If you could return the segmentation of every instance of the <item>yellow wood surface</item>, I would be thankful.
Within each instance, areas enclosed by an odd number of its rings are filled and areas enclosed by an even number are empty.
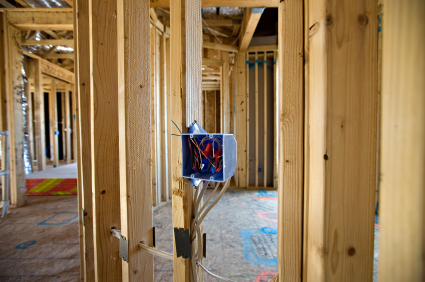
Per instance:
[[[122,260],[122,281],[153,281],[153,256],[144,250],[140,250],[138,246],[140,242],[149,246],[153,244],[152,222],[151,175],[149,162],[153,155],[150,147],[151,137],[150,119],[151,99],[149,86],[150,82],[150,42],[142,39],[150,37],[150,25],[146,20],[149,16],[149,1],[125,1],[121,0],[117,2],[118,44],[118,85],[119,133],[120,197],[121,219],[121,233],[128,241],[129,254],[128,263]]]
[[[264,119],[263,128],[263,140],[264,138],[263,147],[264,156],[263,163],[263,186],[267,188],[267,168],[268,170],[267,163],[267,142],[268,138],[267,123],[267,99],[268,95],[267,91],[267,54],[268,53],[264,52],[263,69],[263,74],[264,78],[263,87],[264,87],[263,92],[263,101],[264,113],[263,121]]]
[[[91,37],[93,46],[87,50],[92,50],[92,64],[91,107],[91,146],[93,209],[94,245],[95,281],[120,281],[122,277],[122,262],[118,259],[119,249],[119,240],[110,235],[110,229],[114,227],[121,231],[120,214],[120,194],[118,130],[119,126],[118,107],[118,61],[116,56],[117,52],[117,1],[109,1],[95,0],[91,1],[92,14]],[[89,25],[80,27],[87,28]]]
[[[307,242],[306,253],[306,280],[311,281],[373,281],[374,219],[375,204],[374,196],[376,180],[377,65],[377,2],[359,0],[347,2],[343,5],[338,1],[326,1],[309,1],[309,64],[308,139],[308,198],[305,217],[307,222],[305,233]]]
[[[241,27],[241,35],[239,41],[239,51],[242,52],[248,51],[247,50],[255,31],[262,14],[263,13],[259,13],[253,12],[252,8],[247,8],[245,11],[244,19],[243,23]]]
[[[383,55],[382,100],[381,179],[379,208],[380,230],[379,257],[379,281],[408,281],[417,282],[425,280],[425,189],[425,125],[425,82],[424,78],[425,68],[425,57],[422,51],[425,43],[425,2],[420,0],[408,1],[385,0],[383,6]]]
[[[304,100],[303,59],[303,2],[298,0],[291,0],[280,3],[279,8],[279,50],[279,78],[280,84],[278,90],[277,102],[281,113],[278,124],[279,136],[279,151],[278,190],[279,195],[278,214],[278,265],[279,281],[301,281],[302,261],[302,235],[303,207],[303,166],[304,158],[303,153],[304,141],[303,136],[304,118],[304,111],[303,104]]]
[[[259,76],[258,69],[258,54],[256,51],[255,56],[255,75],[254,82],[255,86],[254,91],[255,91],[254,95],[255,113],[255,122],[254,120],[255,128],[255,152],[253,152],[255,162],[255,166],[253,171],[255,175],[255,187],[258,187],[258,181],[259,153],[259,103],[258,105],[259,99],[259,95],[258,91],[259,89],[258,74]]]
[[[278,7],[279,1],[277,0],[202,0],[202,7]],[[170,7],[170,0],[152,0],[150,5],[153,7],[161,7],[163,8]]]
[[[156,31],[154,27],[150,27],[150,95],[151,99],[150,103],[151,107],[150,114],[150,122],[151,150],[151,179],[152,183],[151,187],[152,191],[152,202],[153,206],[159,205],[158,198],[158,192],[156,172],[156,149],[156,137],[155,139],[156,131],[156,120],[155,116],[156,111],[155,106],[155,98],[156,86],[155,79],[156,59]]]
[[[247,163],[248,156],[247,151],[247,99],[246,62],[246,53],[242,52],[237,54],[237,83],[235,107],[236,107],[236,140],[238,145],[237,148],[237,170],[236,170],[238,182],[238,187],[244,187],[248,186],[247,179],[248,170]]]
[[[65,112],[64,110],[65,131],[65,143],[67,163],[68,164],[72,163],[71,154],[71,128],[70,113],[71,109],[70,104],[70,85],[66,84],[65,92],[64,99],[65,97],[64,104]]]
[[[229,56],[228,52],[222,51],[222,60],[224,61],[222,69],[222,82],[221,80],[222,88],[221,96],[222,98],[222,108],[221,106],[222,112],[222,122],[223,126],[222,129],[222,133],[230,133],[230,107],[229,86],[230,88],[229,81]]]
[[[92,88],[93,81],[92,74],[93,65],[92,64],[93,55],[91,50],[92,46],[92,31],[87,27],[92,18],[91,8],[88,2],[79,0],[74,7],[78,12],[77,26],[76,27],[77,35],[74,35],[75,43],[78,48],[78,57],[75,71],[78,72],[78,81],[76,81],[78,88],[78,106],[79,112],[77,125],[79,131],[77,143],[78,141],[80,146],[79,153],[80,162],[78,162],[80,191],[82,195],[82,202],[81,206],[84,211],[84,232],[83,236],[84,246],[84,256],[81,262],[84,268],[84,274],[85,281],[94,281],[95,277],[94,250],[94,217],[92,184],[92,154],[91,129],[92,131],[91,116],[92,108],[91,104]]]
[[[51,154],[51,158],[54,167],[59,165],[58,141],[58,135],[55,134],[58,130],[58,126],[57,105],[57,100],[56,81],[52,78],[51,85],[49,95],[49,118],[50,140],[50,149],[47,151]]]

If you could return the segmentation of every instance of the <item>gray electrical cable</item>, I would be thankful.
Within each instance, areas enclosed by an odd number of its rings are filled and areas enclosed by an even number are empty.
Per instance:
[[[199,227],[205,217],[209,212],[217,203],[225,192],[229,186],[230,182],[230,177],[226,182],[222,190],[212,204],[200,215],[205,206],[209,203],[207,202],[206,202],[200,212],[195,216],[196,222],[196,227],[192,230],[192,234],[195,234]],[[190,239],[192,240],[195,238],[193,237]],[[199,218],[199,219],[196,218],[200,217]]]
[[[233,280],[231,280],[227,278],[222,277],[213,273],[206,269],[203,265],[198,262],[197,265],[199,265],[205,272],[214,277],[222,281],[231,282],[236,282]]]
[[[218,188],[220,184],[221,183],[217,183],[216,187],[215,188],[207,200],[204,204],[200,211],[199,211],[196,213],[191,225],[191,229],[192,231],[197,221],[199,214],[201,214],[204,209],[207,205],[210,200],[215,193]],[[200,192],[202,192],[202,195],[200,195],[197,202],[195,206],[196,206],[196,211],[198,208],[200,203],[200,199],[202,199],[203,193],[206,191],[204,190]]]

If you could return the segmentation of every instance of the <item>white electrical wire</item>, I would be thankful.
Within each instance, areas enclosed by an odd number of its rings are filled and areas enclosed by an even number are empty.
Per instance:
[[[201,212],[208,203],[208,202],[205,203],[201,210],[195,217],[196,221],[196,225],[194,229],[192,230],[192,234],[196,234],[196,231],[199,229],[200,225],[205,217],[209,212],[217,203],[230,185],[230,177],[226,182],[223,188],[220,193],[214,201],[206,210],[206,211],[201,214]],[[195,238],[193,237],[190,239],[192,240]],[[200,217],[199,218],[199,219],[196,218]]]
[[[198,262],[197,265],[199,265],[205,272],[214,277],[222,281],[231,282],[236,282],[233,280],[231,280],[227,278],[222,277],[213,273],[206,269],[203,265]]]
[[[211,32],[213,36],[214,34],[214,38],[215,36],[216,38],[222,45],[222,41],[215,35],[213,28],[212,30],[205,21],[203,18],[202,20],[205,24],[207,28],[208,29],[212,31],[213,32]]]

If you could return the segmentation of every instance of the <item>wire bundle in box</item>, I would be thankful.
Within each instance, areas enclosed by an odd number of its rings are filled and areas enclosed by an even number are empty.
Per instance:
[[[223,138],[219,136],[214,137],[206,136],[204,137],[191,137],[187,138],[190,153],[187,157],[190,159],[186,162],[186,170],[189,164],[194,172],[198,172],[202,174],[214,174],[223,170]]]

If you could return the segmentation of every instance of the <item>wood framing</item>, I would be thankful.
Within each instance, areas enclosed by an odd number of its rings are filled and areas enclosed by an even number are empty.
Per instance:
[[[117,1],[92,0],[92,27],[91,31],[92,43],[92,58],[92,75],[93,79],[90,104],[91,108],[91,149],[93,208],[94,246],[95,281],[118,281],[122,279],[122,262],[118,259],[119,241],[109,234],[112,227],[121,230],[120,203],[120,192],[118,132],[119,125],[118,106],[118,60],[114,59],[117,52]]]
[[[230,0],[225,1],[221,0],[202,0],[202,7],[278,7],[279,0]],[[151,7],[161,7],[163,8],[170,7],[170,0],[152,0],[150,4]]]
[[[380,227],[379,260],[379,280],[384,281],[424,281],[425,277],[425,189],[425,177],[424,173],[425,163],[425,82],[423,78],[425,71],[425,57],[422,51],[425,41],[423,35],[425,31],[425,2],[420,0],[402,2],[391,0],[385,0],[383,8],[383,58],[382,99],[381,178],[379,211]]]
[[[249,186],[249,182],[250,172],[249,168],[250,166],[251,154],[249,145],[250,137],[249,139],[250,130],[249,126],[250,120],[250,110],[249,105],[250,101],[249,92],[249,54],[247,53],[245,54],[246,62],[245,66],[246,70],[245,73],[246,77],[245,81],[246,85],[246,155],[247,153],[246,162],[246,186]]]
[[[71,108],[70,107],[70,85],[66,84],[65,88],[64,103],[64,109],[65,107],[64,116],[64,122],[65,122],[64,126],[65,130],[64,129],[65,135],[65,139],[66,157],[66,161],[67,165],[72,163],[71,154],[71,129],[70,112]]]
[[[26,192],[25,174],[24,165],[24,139],[23,116],[21,100],[22,98],[22,76],[21,72],[22,64],[22,59],[20,49],[20,31],[9,25],[4,13],[1,19],[2,38],[1,43],[4,51],[2,61],[5,73],[4,81],[5,87],[2,88],[2,96],[6,103],[5,109],[7,114],[4,118],[7,116],[7,130],[9,131],[10,175],[10,202],[12,206],[18,207],[24,205],[27,199]],[[3,126],[6,124],[4,121]]]
[[[239,50],[240,49],[236,46],[229,45],[216,43],[212,42],[203,41],[203,48],[209,49],[213,49],[218,50],[230,52],[238,52]]]
[[[155,100],[155,96],[157,84],[155,82],[155,71],[157,66],[156,61],[156,41],[157,37],[155,28],[150,27],[150,72],[151,76],[150,81],[150,87],[151,103],[150,101],[151,108],[150,113],[150,117],[151,127],[150,125],[151,133],[151,143],[150,141],[151,149],[151,179],[152,183],[151,187],[152,191],[152,202],[153,206],[157,206],[160,203],[158,199],[157,171],[156,148],[156,117]]]
[[[303,200],[304,154],[303,156],[304,142],[304,109],[303,105],[304,101],[303,42],[303,1],[295,0],[280,2],[279,9],[279,21],[278,25],[279,31],[279,75],[278,79],[280,82],[277,99],[281,113],[279,121],[279,141],[278,202],[278,265],[279,281],[301,281],[302,265],[302,244]]]
[[[22,39],[21,46],[29,46],[48,45],[54,45],[58,46],[59,45],[63,45],[67,46],[74,47],[74,40],[72,39],[50,39],[46,40],[23,40]]]
[[[167,66],[167,60],[166,43],[167,37],[165,33],[160,36],[159,49],[160,47],[159,56],[160,56],[159,61],[159,99],[160,127],[161,141],[160,139],[161,163],[161,201],[166,201],[169,199],[168,188],[168,179],[169,175],[168,170],[169,170],[168,161],[169,156],[167,143],[168,135],[167,121],[169,114],[167,111],[167,95],[166,91],[168,86],[167,83],[167,74],[166,70]]]
[[[247,141],[248,137],[247,132],[247,87],[247,73],[246,75],[247,68],[246,57],[246,53],[242,52],[237,54],[237,88],[235,105],[236,123],[236,139],[238,143],[237,152],[237,164],[238,164],[236,172],[237,174],[237,187],[247,187],[248,185],[247,178],[248,172],[247,161],[248,157],[247,150]]]
[[[185,91],[186,78],[185,67],[181,67],[185,64],[186,48],[185,18],[184,17],[185,13],[184,0],[172,0],[170,10],[170,25],[171,31],[170,44],[170,62],[171,68],[170,79],[171,101],[171,108],[170,117],[183,132],[188,131],[185,129],[186,119],[183,109],[183,102],[186,98]],[[192,189],[188,181],[182,178],[181,167],[182,159],[180,138],[171,138],[171,151],[173,179],[172,188],[173,228],[180,228],[189,229],[192,216]],[[173,262],[174,268],[174,282],[183,282],[190,281],[190,259],[185,259],[177,256],[175,242],[173,239],[173,252],[174,258]]]
[[[7,9],[7,17],[11,25],[12,25],[21,30],[73,30],[73,19],[72,8],[42,8],[40,9]]]
[[[376,177],[377,65],[377,3],[358,0],[342,7],[338,1],[312,1],[308,1],[309,56],[309,80],[308,123],[307,144],[309,155],[305,163],[308,167],[305,222],[304,238],[306,242],[304,268],[307,281],[373,281],[373,264],[375,193]],[[290,18],[290,2],[285,1],[285,25],[295,24]],[[279,73],[285,73],[284,58],[279,64]],[[295,11],[302,10],[302,4],[297,5]],[[297,48],[296,52],[302,54],[302,48]],[[297,12],[297,17],[301,18],[302,12]],[[281,116],[287,114],[283,107]],[[294,40],[284,40],[289,43]]]
[[[78,169],[79,176],[78,180],[81,197],[81,211],[80,217],[84,219],[83,236],[81,240],[83,247],[84,255],[80,260],[82,270],[81,274],[85,281],[95,281],[94,230],[94,220],[92,180],[92,167],[91,158],[92,149],[91,134],[91,114],[92,110],[91,105],[91,94],[93,81],[92,72],[93,68],[92,61],[93,55],[91,51],[92,45],[92,30],[87,28],[92,19],[90,2],[77,0],[74,6],[76,10],[76,27],[74,37],[77,52],[76,69],[78,79],[77,84],[78,98],[77,105],[79,112],[77,126],[79,130],[77,140],[79,147],[77,156],[79,156]]]
[[[247,48],[247,52],[262,52],[273,51],[277,51],[278,49],[278,45],[261,45],[259,46],[251,46]]]
[[[228,52],[224,51],[222,51],[222,60],[224,61],[222,69],[222,82],[221,80],[222,90],[221,94],[222,100],[221,110],[222,124],[223,126],[221,130],[222,133],[230,133],[230,107],[229,86],[230,88],[229,81],[229,56]]]
[[[242,52],[246,52],[249,45],[254,34],[256,28],[264,10],[264,8],[247,8],[245,12],[243,23],[241,29],[241,35],[239,41],[239,51]],[[245,7],[247,6],[242,5]]]
[[[119,0],[117,13],[118,33],[118,48],[119,130],[120,195],[121,203],[121,233],[128,241],[128,263],[122,260],[122,281],[153,281],[153,255],[143,250],[140,250],[138,246],[140,242],[149,246],[153,245],[152,224],[151,171],[147,169],[149,162],[153,157],[150,146],[151,138],[150,119],[151,99],[149,86],[150,82],[150,50],[149,41],[141,39],[150,37],[150,25],[146,20],[149,16],[149,2],[136,0],[129,1]]]
[[[274,146],[273,159],[273,187],[277,189],[278,187],[278,179],[279,149],[278,145],[279,135],[278,126],[280,118],[279,112],[279,108],[277,104],[278,100],[277,86],[278,82],[277,73],[278,58],[277,53],[278,52],[274,51],[273,62],[273,77],[274,75],[273,84],[273,106],[274,116],[273,114],[274,122],[274,138],[273,142]]]
[[[263,117],[263,148],[264,153],[263,154],[263,187],[267,187],[267,174],[268,170],[267,161],[267,154],[268,156],[267,149],[268,134],[267,125],[267,99],[268,95],[267,90],[267,55],[264,51],[263,70],[264,81],[263,84],[263,112],[264,110]]]
[[[258,91],[259,91],[258,87],[259,81],[258,82],[259,77],[258,68],[258,54],[256,51],[255,56],[255,60],[254,64],[255,70],[255,75],[254,82],[255,86],[254,93],[255,115],[255,121],[254,119],[255,127],[255,149],[254,156],[255,166],[253,172],[254,170],[255,178],[255,187],[258,187],[259,161],[259,95]]]
[[[58,141],[58,131],[57,108],[57,100],[56,81],[52,78],[50,85],[49,98],[48,102],[49,102],[49,119],[50,141],[50,148],[48,151],[52,161],[53,161],[53,167],[57,167],[59,164]]]

